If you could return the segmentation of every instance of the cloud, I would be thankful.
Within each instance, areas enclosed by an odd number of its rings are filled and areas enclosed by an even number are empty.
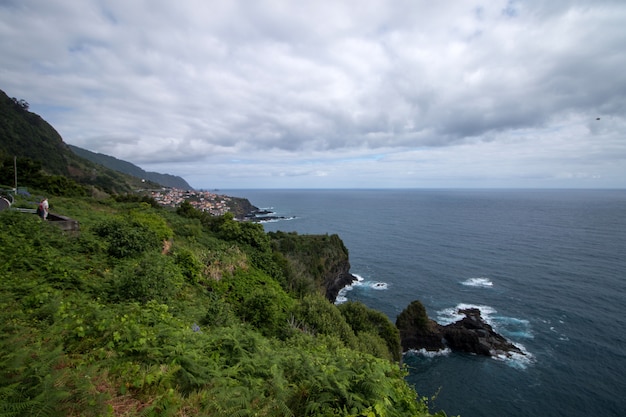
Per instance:
[[[626,91],[626,53],[622,47],[626,42],[626,6],[618,1],[495,1],[484,4],[472,1],[438,3],[405,0],[391,3],[381,0],[295,3],[286,1],[135,1],[5,0],[0,2],[0,87],[10,95],[28,99],[32,109],[54,125],[68,143],[128,160],[147,168],[192,177],[194,185],[259,186],[358,186],[372,184],[383,186],[420,186],[429,181],[448,187],[468,183],[467,178],[476,176],[474,185],[500,183],[505,176],[511,185],[589,185],[585,182],[566,181],[560,172],[599,171],[601,186],[626,186],[624,169],[615,168],[615,160],[624,167]],[[428,168],[406,161],[371,158],[378,155],[419,155]],[[475,168],[485,161],[485,152],[498,160],[489,170]],[[533,183],[523,178],[547,178]],[[567,140],[554,138],[567,131]],[[564,153],[555,142],[574,153]]]

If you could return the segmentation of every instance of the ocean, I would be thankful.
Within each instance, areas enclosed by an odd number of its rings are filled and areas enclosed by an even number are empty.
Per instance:
[[[413,299],[422,301],[430,317],[443,324],[456,320],[458,307],[477,306],[493,328],[527,353],[510,359],[480,357],[466,354],[413,352],[404,355],[409,371],[407,379],[422,397],[429,397],[432,411],[443,409],[449,416],[478,417],[622,416],[626,411],[626,190],[229,190],[221,193],[248,198],[256,207],[267,208],[290,219],[263,224],[266,229],[318,234],[339,234],[350,252],[351,271],[360,281],[342,291],[340,300],[357,300],[388,315],[392,322]]]

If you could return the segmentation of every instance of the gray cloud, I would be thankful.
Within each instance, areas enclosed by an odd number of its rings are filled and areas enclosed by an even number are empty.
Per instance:
[[[256,178],[264,178],[257,186],[386,186],[510,184],[548,186],[626,186],[625,156],[626,62],[626,28],[626,5],[618,1],[512,1],[435,3],[419,1],[274,2],[136,1],[5,0],[0,2],[0,89],[31,102],[31,109],[50,121],[69,143],[129,160],[143,167],[192,177],[194,186],[254,186]],[[497,162],[490,171],[475,168],[478,163],[486,164],[485,152]],[[598,171],[583,178],[603,178],[595,182],[581,181],[577,171]],[[419,155],[415,162],[395,159],[396,155]],[[571,155],[552,145],[557,142],[571,150]]]

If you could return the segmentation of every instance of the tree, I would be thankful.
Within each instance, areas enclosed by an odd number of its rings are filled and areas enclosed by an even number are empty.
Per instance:
[[[14,103],[18,106],[23,110],[27,111],[29,108],[29,104],[26,100],[22,99],[18,99],[14,97],[12,99]]]

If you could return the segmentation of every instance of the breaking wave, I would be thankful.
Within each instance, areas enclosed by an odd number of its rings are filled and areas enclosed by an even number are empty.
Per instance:
[[[487,288],[489,288],[493,287],[493,283],[489,278],[483,277],[477,277],[473,278],[470,278],[460,283],[463,284],[461,285],[472,287]]]
[[[367,281],[361,276],[357,274],[353,274],[357,280],[348,285],[340,290],[335,300],[335,304],[341,304],[348,301],[347,295],[349,291],[352,291],[356,287],[358,287],[375,290],[388,290],[388,283],[379,281]]]
[[[449,356],[452,351],[448,348],[443,349],[435,351],[429,351],[423,348],[418,350],[414,349],[411,349],[406,352],[405,351],[405,355],[411,355],[420,356],[428,358],[432,358],[444,356]]]

